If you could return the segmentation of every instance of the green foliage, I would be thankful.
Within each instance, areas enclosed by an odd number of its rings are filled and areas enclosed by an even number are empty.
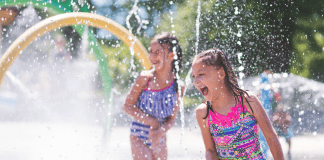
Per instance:
[[[185,96],[183,100],[184,104],[184,107],[187,108],[194,108],[201,104],[204,100],[205,99],[201,96],[196,96],[198,95],[192,96],[194,95],[187,95],[189,96]]]
[[[324,72],[323,68],[324,64],[324,57],[322,54],[322,58],[317,58],[319,59],[315,58],[313,59],[310,64],[311,64],[309,68],[310,72],[309,78],[319,81],[324,82]]]
[[[190,68],[192,60],[195,54],[207,49],[215,47],[223,50],[236,68],[240,66],[244,67],[243,73],[247,76],[254,76],[259,74],[265,70],[272,70],[275,72],[290,72],[305,77],[324,82],[324,73],[323,69],[324,63],[324,20],[323,16],[324,6],[324,1],[320,0],[312,0],[308,1],[298,0],[278,0],[274,1],[262,0],[245,0],[241,1],[233,0],[213,0],[209,1],[201,0],[192,0],[183,2],[177,6],[177,11],[175,15],[168,13],[164,14],[161,18],[161,24],[156,29],[157,32],[165,31],[172,32],[177,36],[184,51],[184,71],[182,76],[183,78]],[[197,91],[191,90],[188,92],[197,92],[193,96],[187,93],[184,102],[186,107],[195,106],[198,101],[199,103]],[[199,20],[199,43],[197,52],[195,44],[197,40],[196,34],[196,26],[198,2],[201,2],[201,16]],[[237,53],[243,53],[241,58],[242,64],[238,61]]]
[[[275,72],[290,72],[299,75],[317,80],[321,80],[323,74],[320,68],[323,66],[323,52],[324,42],[323,17],[324,1],[320,0],[310,0],[306,2],[302,0],[279,0],[275,1],[261,0],[245,0],[241,1],[235,0],[200,0],[201,6],[201,16],[199,22],[199,43],[197,52],[196,50],[196,25],[198,0],[182,1],[169,1],[139,1],[137,6],[147,12],[149,23],[148,28],[154,27],[154,32],[159,33],[163,31],[172,32],[177,36],[184,53],[183,57],[184,61],[183,70],[181,73],[182,80],[185,76],[190,68],[194,54],[213,47],[222,49],[235,67],[243,66],[245,75],[248,76],[253,76],[258,74],[265,70],[271,69]],[[107,60],[111,69],[114,83],[119,83],[124,82],[123,86],[127,87],[127,83],[133,79],[126,70],[130,68],[129,59],[129,49],[121,43],[121,47],[102,46],[105,55],[107,51]],[[133,27],[132,31],[148,49],[152,37],[144,34],[144,30],[139,34],[136,33],[136,26],[138,23],[133,15],[131,22]],[[135,1],[127,1],[122,6],[129,11],[133,6]],[[242,53],[241,64],[238,60],[238,53]],[[170,12],[175,5],[176,12]],[[141,67],[136,67],[138,73]],[[125,57],[127,63],[122,62]]]
[[[319,81],[324,82],[323,77],[323,71],[324,45],[324,19],[323,15],[324,7],[324,1],[320,0],[312,0],[305,2],[298,0],[295,5],[298,11],[296,14],[298,18],[296,22],[292,38],[293,54],[291,60],[291,65],[290,72],[297,75],[313,79]]]
[[[184,61],[188,63],[183,67],[188,72],[194,55],[202,51],[213,47],[222,49],[227,55],[235,67],[243,66],[245,75],[250,76],[256,75],[265,70],[271,69],[275,72],[289,72],[309,78],[321,76],[322,73],[315,66],[321,66],[320,60],[323,58],[323,48],[324,42],[323,23],[324,0],[311,0],[306,2],[302,0],[283,0],[271,1],[263,0],[259,1],[253,0],[245,0],[241,1],[233,0],[217,0],[206,1],[200,0],[201,4],[201,16],[199,22],[199,40],[198,51],[195,50],[196,36],[196,24],[198,0],[191,1],[185,1],[178,5],[176,15],[171,15],[167,13],[161,18],[161,25],[155,29],[159,32],[164,31],[175,31],[175,35],[179,38],[180,44],[184,51]],[[241,62],[243,63],[239,64],[237,53],[242,53]],[[174,18],[172,24],[170,16]],[[315,63],[315,59],[321,59]]]
[[[181,45],[186,53],[184,57],[185,61],[190,62],[195,54],[210,48],[219,48],[223,50],[231,61],[235,67],[244,66],[245,70],[243,71],[248,75],[255,75],[267,69],[280,70],[282,64],[273,62],[281,56],[277,54],[272,54],[273,50],[269,44],[269,42],[273,36],[271,32],[272,25],[269,25],[270,16],[266,18],[265,13],[270,13],[266,8],[271,5],[267,3],[260,3],[252,0],[242,1],[229,0],[207,1],[201,1],[201,16],[199,22],[199,44],[198,51],[195,50],[196,36],[196,24],[198,0],[185,2],[178,7],[176,16],[173,22],[174,22],[175,27],[171,28],[169,14],[164,15],[161,21],[162,26],[156,29],[159,31],[167,30],[168,31],[175,30],[175,35],[180,38]],[[270,14],[278,19],[282,18],[285,14],[272,12]],[[239,63],[237,53],[243,53],[242,60],[242,64]],[[279,39],[286,39],[285,35]],[[185,69],[191,68],[189,64]],[[284,63],[289,63],[286,58]]]
[[[297,22],[296,27],[295,33],[293,37],[293,46],[294,55],[292,58],[292,66],[290,70],[293,73],[297,75],[310,78],[319,81],[324,82],[323,77],[324,74],[322,70],[324,65],[323,61],[324,57],[324,20],[323,16],[319,16],[318,14],[314,13],[313,15],[309,15],[309,17],[300,18]]]
[[[187,62],[183,66],[183,70],[187,71],[191,66],[192,56],[194,51],[193,48],[195,41],[193,41],[195,38],[195,23],[196,11],[197,1],[191,1],[191,3],[180,5],[177,10],[177,14],[175,15],[170,15],[170,13],[165,14],[161,19],[161,24],[160,26],[156,28],[156,32],[159,33],[165,31],[171,33],[175,31],[174,35],[179,39],[179,43],[181,47],[184,54],[183,55],[183,62]],[[172,24],[171,23],[171,17],[175,17]],[[174,27],[171,26],[173,23]]]
[[[118,43],[109,42],[108,41],[108,45],[110,43],[110,46],[106,45],[101,45],[102,50],[106,58],[113,84],[119,88],[117,89],[120,89],[127,92],[131,86],[138,74],[143,69],[141,65],[137,59],[136,56],[133,57],[130,55],[130,51],[129,47],[125,44],[118,41],[116,42]],[[131,62],[132,57],[134,61],[133,65],[136,67],[135,68],[131,68],[132,63]]]

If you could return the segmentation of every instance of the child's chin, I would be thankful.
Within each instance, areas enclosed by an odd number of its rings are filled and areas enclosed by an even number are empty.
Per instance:
[[[208,101],[212,101],[212,97],[210,96],[208,96],[208,94],[204,96],[205,100]]]
[[[204,98],[207,102],[208,100],[209,99],[207,95],[203,95]]]

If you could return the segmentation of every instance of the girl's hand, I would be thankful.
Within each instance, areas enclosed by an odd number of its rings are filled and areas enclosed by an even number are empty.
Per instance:
[[[161,141],[161,138],[165,136],[166,134],[166,133],[161,127],[157,129],[151,129],[149,133],[149,141],[151,141],[152,145],[151,143],[152,150],[153,148],[153,153],[159,152],[158,148]]]
[[[160,126],[159,122],[155,119],[153,118],[149,121],[148,125],[149,125],[151,130],[157,130]],[[151,131],[150,132],[151,134]]]

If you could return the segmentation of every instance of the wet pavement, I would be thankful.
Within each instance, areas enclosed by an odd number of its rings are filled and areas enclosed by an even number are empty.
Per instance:
[[[48,160],[52,159],[55,160],[59,159],[98,160],[131,160],[131,154],[129,138],[129,127],[113,127],[108,138],[108,144],[104,144],[103,127],[97,124],[90,125],[70,123],[29,123],[7,122],[2,122],[0,125],[0,154],[1,160],[32,160],[41,159]],[[204,159],[204,146],[199,128],[194,126],[182,129],[179,127],[173,127],[168,133],[167,138],[168,151],[168,160],[189,160]],[[308,134],[310,135],[298,136],[293,137],[292,144],[291,159],[295,160],[304,159],[319,160],[324,158],[324,134]],[[288,146],[285,142],[285,139],[281,137],[280,140],[286,159],[288,159]]]

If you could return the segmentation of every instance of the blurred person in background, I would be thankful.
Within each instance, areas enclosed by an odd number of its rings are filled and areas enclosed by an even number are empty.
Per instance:
[[[271,100],[273,96],[271,89],[271,86],[269,80],[269,75],[272,75],[273,73],[273,72],[269,70],[265,70],[259,75],[261,79],[260,88],[260,93],[258,93],[257,97],[259,98],[261,103],[265,110],[269,118],[270,116],[271,118]],[[260,133],[260,141],[262,149],[266,157],[267,157],[267,152],[269,151],[269,147],[264,136],[262,130]]]
[[[273,114],[272,119],[273,125],[278,135],[279,136],[283,136],[288,144],[289,148],[288,149],[288,154],[290,154],[291,148],[291,138],[293,137],[292,124],[291,126],[292,118],[288,110],[288,107],[280,103]]]
[[[271,76],[272,78],[273,72],[269,70],[265,70],[264,72],[260,74],[261,81],[260,88],[260,92],[258,95],[262,104],[268,115],[270,117],[274,127],[277,133],[278,137],[281,136],[285,137],[286,141],[287,142],[289,146],[288,153],[288,157],[290,157],[291,141],[292,136],[293,138],[293,129],[291,124],[292,118],[288,110],[288,107],[283,105],[282,102],[282,98],[278,88],[273,87],[273,86],[269,80]],[[260,132],[260,139],[262,147],[263,150],[266,155],[269,149],[268,145],[262,132]]]

